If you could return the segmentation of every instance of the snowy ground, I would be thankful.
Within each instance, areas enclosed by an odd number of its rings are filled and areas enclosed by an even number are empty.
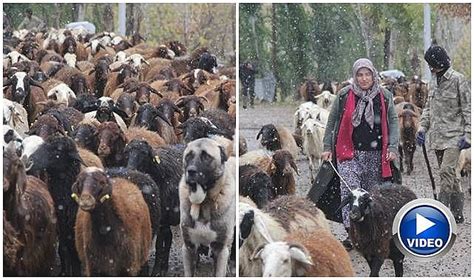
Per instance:
[[[470,186],[470,179],[463,178],[462,184],[466,197],[464,212],[466,220],[464,224],[458,225],[458,236],[452,249],[443,258],[428,262],[421,262],[406,258],[404,264],[404,276],[417,277],[439,276],[444,277],[471,277],[471,198],[467,190]],[[260,147],[255,137],[262,125],[270,123],[282,125],[293,130],[293,115],[298,105],[270,105],[266,104],[257,106],[253,109],[244,110],[240,107],[239,121],[240,129],[240,135],[244,136],[248,143],[248,149],[253,150]],[[414,159],[414,171],[411,176],[404,175],[403,180],[404,185],[410,188],[420,197],[433,198],[431,186],[421,149],[417,149]],[[300,153],[297,163],[300,174],[297,178],[297,194],[305,197],[311,186],[309,174],[308,160]],[[357,276],[369,276],[370,270],[365,260],[353,249],[350,254]],[[332,231],[338,239],[343,240],[346,236],[345,230],[341,224],[331,222]],[[384,263],[379,276],[395,276],[392,262],[388,260]],[[435,177],[438,183],[438,169],[433,152],[428,152]]]

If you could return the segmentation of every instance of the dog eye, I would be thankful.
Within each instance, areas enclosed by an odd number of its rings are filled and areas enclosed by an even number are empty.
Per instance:
[[[205,152],[202,152],[200,156],[201,158],[201,160],[208,160],[210,159],[210,155]]]

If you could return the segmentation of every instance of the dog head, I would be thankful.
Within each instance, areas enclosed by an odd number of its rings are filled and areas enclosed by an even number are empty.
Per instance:
[[[223,176],[225,168],[225,162],[227,158],[223,147],[219,146],[216,141],[208,138],[202,138],[193,141],[188,144],[184,152],[184,171],[185,181],[189,188],[190,194],[190,201],[194,204],[199,204],[203,202],[209,190],[214,187],[215,184],[218,179]]]

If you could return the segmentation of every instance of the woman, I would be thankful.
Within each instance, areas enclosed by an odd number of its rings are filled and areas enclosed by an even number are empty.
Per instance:
[[[392,173],[390,166],[390,161],[396,160],[399,137],[398,119],[394,106],[392,93],[380,86],[377,72],[370,60],[363,58],[356,61],[353,66],[353,84],[340,90],[338,97],[332,107],[327,124],[324,140],[324,151],[321,156],[323,160],[332,160],[333,153],[335,153],[339,173],[351,189],[361,187],[368,191],[373,187],[391,179]],[[342,210],[343,222],[347,232],[350,226],[349,215],[349,207],[347,204]],[[348,196],[350,191],[345,184],[341,184],[341,201]],[[342,242],[346,248],[351,249],[352,245],[349,238]]]

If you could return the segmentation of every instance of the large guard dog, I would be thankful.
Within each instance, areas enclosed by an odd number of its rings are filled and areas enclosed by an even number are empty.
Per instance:
[[[227,265],[229,254],[229,246],[232,242],[235,223],[235,157],[227,158],[224,149],[213,140],[208,138],[201,138],[189,143],[184,152],[184,173],[179,186],[181,220],[180,224],[184,243],[182,248],[185,277],[194,276],[198,255],[197,248],[201,245],[210,246],[214,256],[215,263],[215,276],[222,277],[226,276]]]

